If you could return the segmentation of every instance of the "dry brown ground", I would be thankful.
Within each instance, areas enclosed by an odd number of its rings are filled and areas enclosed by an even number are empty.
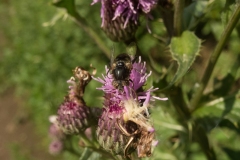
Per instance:
[[[0,95],[0,124],[1,128],[0,135],[0,160],[22,159],[19,157],[14,157],[13,148],[17,149],[19,145],[19,149],[20,155],[25,155],[28,159],[32,160],[52,160],[59,158],[51,156],[48,152],[48,148],[43,148],[42,142],[43,138],[35,132],[35,128],[34,123],[28,120],[28,115],[24,109],[23,104],[21,99],[14,96],[14,90],[8,90]]]

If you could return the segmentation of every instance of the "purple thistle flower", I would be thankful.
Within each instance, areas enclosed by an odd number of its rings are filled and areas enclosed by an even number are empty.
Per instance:
[[[104,108],[104,110],[100,119],[99,120],[98,124],[97,133],[96,131],[98,141],[101,146],[106,150],[111,153],[115,155],[122,155],[124,150],[124,147],[128,140],[128,138],[124,136],[118,128],[117,123],[117,119],[121,117],[123,109],[115,104],[107,108]]]
[[[58,116],[57,120],[59,126],[65,134],[77,134],[84,131],[84,130],[92,125],[97,124],[97,120],[99,117],[101,113],[101,109],[99,108],[93,108],[86,106],[83,96],[85,89],[86,85],[92,80],[91,75],[85,70],[79,67],[75,67],[77,68],[74,71],[74,77],[72,77],[66,82],[70,84],[69,87],[69,93],[65,98],[64,102],[60,106],[58,110]]]
[[[80,106],[76,103],[72,101],[65,101],[60,107],[58,111],[58,124],[62,130],[65,134],[77,134],[80,132],[85,130],[90,124],[89,119],[90,115],[90,111],[88,107],[84,106]]]
[[[131,93],[136,91],[136,95],[131,95],[133,96],[137,96],[140,101],[142,99],[149,100],[145,103],[149,103],[149,101],[154,101],[155,99],[160,100],[167,100],[167,98],[163,98],[152,96],[150,96],[151,93],[157,90],[158,90],[158,88],[154,88],[152,87],[145,91],[138,91],[146,82],[148,77],[151,75],[151,72],[147,74],[146,71],[146,62],[141,62],[141,57],[139,57],[139,62],[137,62],[133,63],[133,68],[131,71],[129,80],[130,78],[132,82],[132,83],[129,84],[129,86],[124,88],[124,92],[122,92],[115,88],[112,84],[113,80],[113,76],[109,74],[109,68],[105,67],[105,70],[108,75],[102,75],[103,79],[101,78],[99,78],[91,77],[95,80],[103,84],[103,86],[96,89],[102,90],[104,93],[114,95],[110,97],[107,98],[110,98],[110,101],[114,101],[118,103],[118,101],[122,101],[122,99],[129,99],[130,95],[135,93]],[[149,99],[146,98],[149,97]]]
[[[118,90],[112,85],[113,79],[112,75],[103,75],[103,79],[99,78],[93,78],[103,84],[102,88],[97,88],[105,92],[104,110],[101,117],[98,122],[97,137],[100,144],[103,148],[112,153],[118,155],[124,154],[125,156],[129,156],[134,150],[138,150],[138,156],[143,157],[150,156],[152,152],[152,146],[156,145],[156,140],[154,140],[155,134],[154,129],[150,121],[150,116],[148,110],[150,106],[151,101],[158,100],[167,100],[167,98],[162,98],[156,97],[151,95],[152,92],[157,90],[159,88],[151,88],[147,90],[143,90],[143,86],[146,82],[151,73],[147,74],[146,71],[146,62],[141,62],[141,58],[139,56],[139,62],[133,63],[133,67],[130,74],[131,84],[130,82],[128,86],[124,86],[123,90]],[[109,74],[109,68],[106,67],[106,73]]]
[[[141,11],[147,14],[157,5],[158,1],[159,0],[93,0],[92,5],[96,3],[101,1],[102,5],[101,12],[101,18],[103,19],[102,24],[103,27],[106,14],[105,16],[105,11],[110,9],[111,8],[113,13],[112,18],[111,20],[115,20],[117,18],[122,16],[125,17],[124,28],[126,28],[126,26],[129,21],[133,21],[136,25],[138,23],[139,15],[141,12]]]
[[[139,19],[140,13],[144,13],[144,14],[148,15],[152,8],[154,8],[157,4],[157,0],[93,0],[92,5],[100,1],[102,5],[101,10],[102,25],[101,26],[105,32],[109,37],[111,39],[114,41],[123,41],[125,42],[130,40],[135,37],[134,36],[137,28],[139,24]]]

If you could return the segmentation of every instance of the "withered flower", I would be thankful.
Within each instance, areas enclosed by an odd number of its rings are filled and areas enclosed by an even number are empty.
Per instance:
[[[99,108],[93,108],[86,106],[86,105],[83,99],[83,96],[85,88],[92,78],[90,73],[80,67],[76,67],[74,71],[74,77],[72,77],[66,82],[70,84],[69,89],[69,94],[66,96],[64,101],[60,107],[58,111],[58,119],[57,117],[58,124],[63,131],[67,134],[77,134],[80,132],[82,132],[87,128],[93,124],[97,122],[97,117],[99,116],[99,112],[96,112],[96,110],[102,110]],[[98,115],[94,114],[97,113]],[[91,111],[94,110],[94,112]]]

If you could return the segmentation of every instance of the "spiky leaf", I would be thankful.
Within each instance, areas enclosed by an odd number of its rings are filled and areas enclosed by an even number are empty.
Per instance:
[[[199,53],[201,44],[201,40],[197,38],[197,37],[194,33],[189,31],[186,31],[182,33],[181,37],[173,37],[170,46],[170,51],[174,60],[176,60],[178,64],[178,69],[174,77],[170,83],[169,86],[173,85],[176,81],[183,77],[187,72],[189,68],[190,68],[196,57]]]

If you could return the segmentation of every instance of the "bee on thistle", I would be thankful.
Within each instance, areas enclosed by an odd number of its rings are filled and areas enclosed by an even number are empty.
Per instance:
[[[137,61],[129,55],[124,53],[116,57],[112,62],[110,68],[106,67],[106,75],[103,75],[103,78],[99,78],[91,77],[103,84],[99,89],[104,92],[104,100],[103,104],[104,106],[102,114],[99,119],[96,133],[99,144],[107,151],[114,155],[122,158],[123,159],[131,159],[132,153],[136,151],[139,158],[151,156],[154,147],[158,143],[155,139],[155,131],[150,119],[150,115],[148,110],[151,105],[151,102],[157,100],[167,100],[167,98],[162,98],[151,95],[151,93],[159,89],[152,87],[146,90],[142,87],[147,83],[147,79],[151,74],[151,72],[147,74],[146,63],[141,61],[141,56],[137,57]],[[111,77],[107,75],[111,73]]]
[[[123,88],[123,86],[127,86],[129,85],[129,81],[131,81],[130,76],[131,70],[133,69],[133,65],[132,65],[135,60],[135,59],[132,60],[130,56],[128,54],[124,53],[121,53],[123,54],[119,54],[114,60],[112,60],[111,66],[109,71],[113,78],[112,85],[117,89],[122,90]]]

